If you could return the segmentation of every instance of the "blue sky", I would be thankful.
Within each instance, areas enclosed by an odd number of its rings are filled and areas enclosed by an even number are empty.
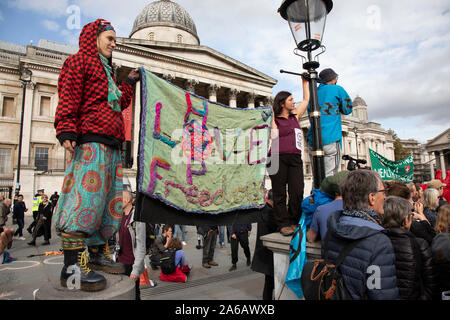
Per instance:
[[[339,83],[347,90],[351,97],[361,96],[368,105],[369,120],[380,123],[385,130],[391,128],[403,139],[412,138],[424,143],[450,127],[450,21],[450,2],[446,0],[419,1],[415,0],[335,0],[333,9],[328,16],[323,41],[328,50],[320,57],[321,69],[331,67],[339,74]],[[201,0],[177,0],[176,2],[188,11],[195,22],[201,44],[219,51],[265,73],[279,81],[273,90],[273,95],[282,90],[291,91],[297,101],[301,98],[300,80],[296,77],[279,73],[280,69],[302,72],[301,59],[292,53],[295,45],[287,24],[276,11],[282,0]],[[68,26],[74,6],[80,10],[80,28],[85,24],[100,17],[110,20],[116,28],[118,36],[127,37],[131,30],[135,17],[151,0],[96,0],[0,0],[0,40],[24,45],[44,39],[76,45],[80,29]]]

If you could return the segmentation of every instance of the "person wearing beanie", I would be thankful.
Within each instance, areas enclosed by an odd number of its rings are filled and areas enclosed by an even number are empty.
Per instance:
[[[60,277],[61,286],[90,291],[103,290],[106,286],[106,277],[92,270],[100,270],[108,273],[121,274],[125,272],[124,265],[113,261],[106,244],[108,240],[119,230],[122,216],[122,203],[123,175],[120,152],[124,136],[124,122],[122,111],[130,105],[133,95],[133,86],[141,78],[137,69],[132,70],[125,81],[117,86],[112,68],[112,54],[116,46],[116,34],[112,24],[102,18],[83,26],[79,39],[79,51],[64,61],[58,81],[58,93],[59,99],[54,122],[57,138],[61,144],[71,155],[65,174],[58,206],[53,218],[56,231],[61,238],[64,255],[64,264]],[[80,282],[73,283],[71,275],[75,272],[80,275]],[[88,258],[85,249],[87,244],[89,254]]]
[[[353,108],[352,101],[343,87],[337,85],[338,75],[333,69],[328,68],[323,70],[319,73],[318,102],[321,114],[320,116],[323,150],[325,154],[324,161],[326,177],[336,174],[340,167],[341,159],[342,137],[342,130],[341,115],[347,115],[351,113]],[[310,156],[312,159],[312,130],[310,125],[307,135],[307,141],[310,148]],[[308,111],[311,111],[311,105],[308,105]]]
[[[317,208],[313,215],[313,216],[310,228],[307,233],[307,238],[308,242],[312,243],[316,241],[320,234],[320,239],[324,240],[327,229],[327,220],[330,214],[338,210],[343,210],[343,204],[341,192],[340,185],[345,179],[351,171],[341,171],[336,174],[328,177],[324,179],[321,185],[321,190],[335,198],[333,201],[322,205]]]

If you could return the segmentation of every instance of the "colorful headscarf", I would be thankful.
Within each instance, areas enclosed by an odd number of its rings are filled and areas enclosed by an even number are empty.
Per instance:
[[[115,32],[115,30],[114,28],[109,21],[103,20],[100,22],[99,29],[99,33],[106,31],[111,30]]]

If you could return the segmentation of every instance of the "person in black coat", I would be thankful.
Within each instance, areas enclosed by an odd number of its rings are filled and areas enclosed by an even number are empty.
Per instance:
[[[387,234],[391,241],[395,251],[397,282],[400,298],[404,300],[431,300],[435,294],[437,287],[437,280],[433,264],[431,248],[425,240],[417,237],[409,231],[413,218],[412,208],[409,201],[400,197],[394,196],[390,196],[385,200],[383,225],[387,230]]]
[[[438,279],[438,289],[435,296],[437,300],[442,300],[442,292],[450,291],[450,205],[448,204],[441,207],[438,212],[435,229],[436,229],[437,234],[432,242],[431,248],[432,252]]]
[[[23,195],[19,194],[17,198],[17,200],[14,204],[13,209],[13,219],[16,219],[18,227],[14,234],[15,237],[17,237],[16,239],[26,240],[23,237],[24,219],[24,215],[27,210],[25,203],[23,200]]]
[[[252,228],[251,224],[236,224],[227,226],[228,231],[230,235],[231,240],[231,249],[232,265],[229,271],[233,271],[237,269],[236,265],[238,261],[238,248],[240,244],[244,251],[244,253],[247,259],[247,266],[251,266],[251,255],[249,247],[249,237]]]
[[[42,201],[39,205],[38,213],[36,221],[37,221],[36,227],[34,229],[32,234],[33,240],[27,244],[32,245],[36,245],[36,238],[44,234],[44,240],[43,245],[48,245],[50,244],[49,240],[51,239],[51,229],[53,210],[53,206],[49,200],[47,195],[43,194],[42,197]]]
[[[256,272],[263,273],[265,276],[265,282],[262,296],[263,300],[273,300],[274,280],[274,273],[273,252],[263,245],[262,236],[277,232],[277,225],[274,217],[273,198],[272,190],[269,190],[267,196],[266,206],[263,208],[260,219],[257,224],[257,233],[255,246],[251,269]]]

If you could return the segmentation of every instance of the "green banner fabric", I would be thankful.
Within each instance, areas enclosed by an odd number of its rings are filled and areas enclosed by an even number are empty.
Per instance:
[[[392,161],[387,159],[369,148],[371,163],[372,170],[378,172],[381,177],[383,181],[392,180],[407,182],[413,182],[413,156],[412,154],[406,158],[398,161]]]
[[[233,108],[211,101],[180,88],[158,77],[146,69],[141,68],[141,116],[139,150],[137,191],[185,212],[206,213],[214,214],[242,209],[260,208],[264,207],[264,180],[272,113],[270,107],[252,108]]]

